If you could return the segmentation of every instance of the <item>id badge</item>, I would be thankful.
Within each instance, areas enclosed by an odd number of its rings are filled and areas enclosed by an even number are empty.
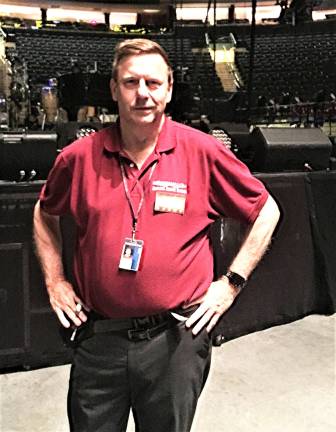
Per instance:
[[[121,256],[119,264],[119,269],[134,271],[138,271],[139,266],[141,258],[143,247],[144,242],[141,240],[133,240],[130,238],[126,238],[122,249]]]

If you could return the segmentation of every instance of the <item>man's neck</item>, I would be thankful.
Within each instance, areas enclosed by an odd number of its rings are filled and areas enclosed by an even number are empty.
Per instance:
[[[159,124],[156,124],[132,128],[127,127],[123,127],[122,121],[121,126],[122,148],[125,153],[137,164],[138,168],[140,168],[148,157],[154,150],[157,142],[160,131],[164,122],[164,117]]]

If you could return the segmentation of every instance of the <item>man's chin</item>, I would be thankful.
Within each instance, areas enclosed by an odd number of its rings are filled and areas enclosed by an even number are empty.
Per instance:
[[[162,116],[158,113],[155,113],[151,112],[146,114],[144,113],[141,114],[143,115],[137,115],[132,117],[134,123],[145,125],[147,124],[151,124],[158,120]]]

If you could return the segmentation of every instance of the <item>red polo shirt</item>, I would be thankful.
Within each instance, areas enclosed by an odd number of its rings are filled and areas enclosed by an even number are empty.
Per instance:
[[[218,141],[211,136],[181,124],[166,119],[155,150],[140,170],[121,152],[121,142],[118,124],[75,142],[63,150],[57,160],[40,195],[41,207],[50,214],[57,215],[72,214],[78,227],[78,237],[74,268],[78,293],[87,305],[99,313],[109,317],[141,316],[173,308],[198,297],[206,291],[213,279],[213,257],[209,236],[209,225],[220,216],[236,218],[247,223],[253,223],[269,195],[264,187],[235,156]],[[119,155],[123,163],[133,206],[136,210],[143,192],[144,198],[138,221],[136,238],[145,241],[139,269],[137,272],[118,269],[125,238],[131,237],[132,219],[130,207],[126,197],[119,160]],[[170,195],[173,191],[185,201],[184,214],[154,210],[156,194]]]

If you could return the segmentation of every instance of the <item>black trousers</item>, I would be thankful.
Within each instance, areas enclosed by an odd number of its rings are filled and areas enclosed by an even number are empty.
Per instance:
[[[207,378],[210,366],[212,344],[209,336],[205,330],[195,337],[185,326],[184,322],[177,321],[173,325],[148,340],[133,341],[128,339],[127,332],[109,332],[95,334],[79,343],[75,351],[74,360],[71,371],[68,400],[70,428],[72,432],[121,432],[126,431],[130,408],[132,410],[137,432],[186,432],[190,430],[195,412],[198,399]]]

